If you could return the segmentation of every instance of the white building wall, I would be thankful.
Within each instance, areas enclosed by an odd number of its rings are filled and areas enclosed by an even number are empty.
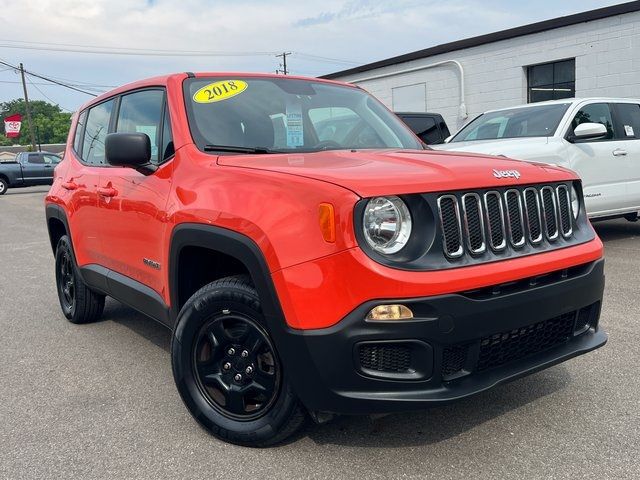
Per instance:
[[[488,44],[338,78],[339,80],[357,83],[392,108],[392,88],[426,82],[426,111],[441,113],[452,131],[486,110],[527,103],[527,87],[526,66],[572,58],[576,58],[576,97],[603,96],[640,98],[640,12],[634,12]],[[358,81],[364,78],[437,63],[444,60],[458,60],[465,70],[467,120],[460,115],[460,74],[453,64],[377,79]],[[425,105],[416,105],[415,111],[425,111]]]

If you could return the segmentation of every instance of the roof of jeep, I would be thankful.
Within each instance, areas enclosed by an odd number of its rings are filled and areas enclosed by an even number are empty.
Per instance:
[[[120,86],[106,92],[90,100],[82,105],[77,111],[83,110],[89,106],[112,96],[132,90],[146,87],[157,86],[165,86],[171,79],[183,80],[190,77],[200,78],[215,77],[242,77],[291,79],[304,80],[359,88],[355,85],[339,81],[310,77],[290,75],[285,76],[273,73],[241,72],[181,72],[143,79]]]

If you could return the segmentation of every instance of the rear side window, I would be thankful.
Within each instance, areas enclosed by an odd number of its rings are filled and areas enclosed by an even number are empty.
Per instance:
[[[442,139],[436,122],[433,117],[413,116],[401,116],[403,120],[420,139],[427,144],[432,144],[441,143]]]
[[[109,130],[110,119],[114,104],[114,100],[109,100],[90,109],[88,113],[82,147],[82,157],[84,161],[91,165],[106,165],[105,150],[105,140]]]
[[[607,129],[607,135],[600,139],[588,140],[591,141],[605,141],[613,139],[614,135],[612,117],[609,105],[605,103],[599,103],[597,104],[592,104],[582,107],[575,116],[572,122],[571,134],[578,125],[585,123],[599,123],[604,125]]]
[[[44,163],[47,164],[54,164],[54,165],[60,162],[61,158],[55,155],[45,154],[43,154]]]
[[[131,133],[144,133],[150,138],[151,144],[151,163],[159,163],[159,153],[161,145],[161,127],[163,114],[164,98],[164,92],[160,90],[146,90],[124,95],[121,99],[116,129],[116,132]]]
[[[82,138],[83,130],[86,122],[87,112],[85,109],[79,116],[74,136],[73,148],[75,152],[79,154],[81,151]]]
[[[635,139],[640,138],[640,105],[634,104],[621,103],[614,106],[617,115],[617,138],[622,139]]]

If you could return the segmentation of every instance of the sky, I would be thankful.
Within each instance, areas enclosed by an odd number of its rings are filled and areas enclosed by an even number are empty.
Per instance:
[[[139,79],[166,73],[185,71],[249,71],[272,72],[279,67],[280,59],[275,57],[276,52],[292,52],[287,61],[291,74],[317,76],[436,45],[556,17],[616,4],[621,1],[572,0],[556,1],[449,0],[425,1],[403,0],[386,1],[370,0],[237,0],[233,1],[193,0],[0,0],[0,60],[14,66],[21,62],[27,71],[75,85],[81,89],[97,93]],[[28,76],[29,98],[59,104],[65,111],[73,111],[93,97]],[[19,74],[12,68],[0,64],[0,102],[23,97]],[[100,53],[106,50],[127,54]]]

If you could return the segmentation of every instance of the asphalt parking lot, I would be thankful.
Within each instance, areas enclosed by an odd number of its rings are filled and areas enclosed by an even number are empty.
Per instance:
[[[601,323],[611,336],[605,348],[453,405],[428,411],[375,418],[343,417],[323,426],[312,426],[287,445],[258,451],[229,445],[210,437],[191,419],[173,384],[169,354],[169,331],[114,301],[108,301],[103,321],[78,327],[67,322],[60,311],[54,285],[53,261],[44,220],[43,198],[47,187],[11,190],[0,199],[0,478],[222,478],[233,479],[258,478],[473,478],[593,478],[640,478],[640,327],[640,222],[614,221],[596,224],[598,232],[605,241],[607,285]]]

